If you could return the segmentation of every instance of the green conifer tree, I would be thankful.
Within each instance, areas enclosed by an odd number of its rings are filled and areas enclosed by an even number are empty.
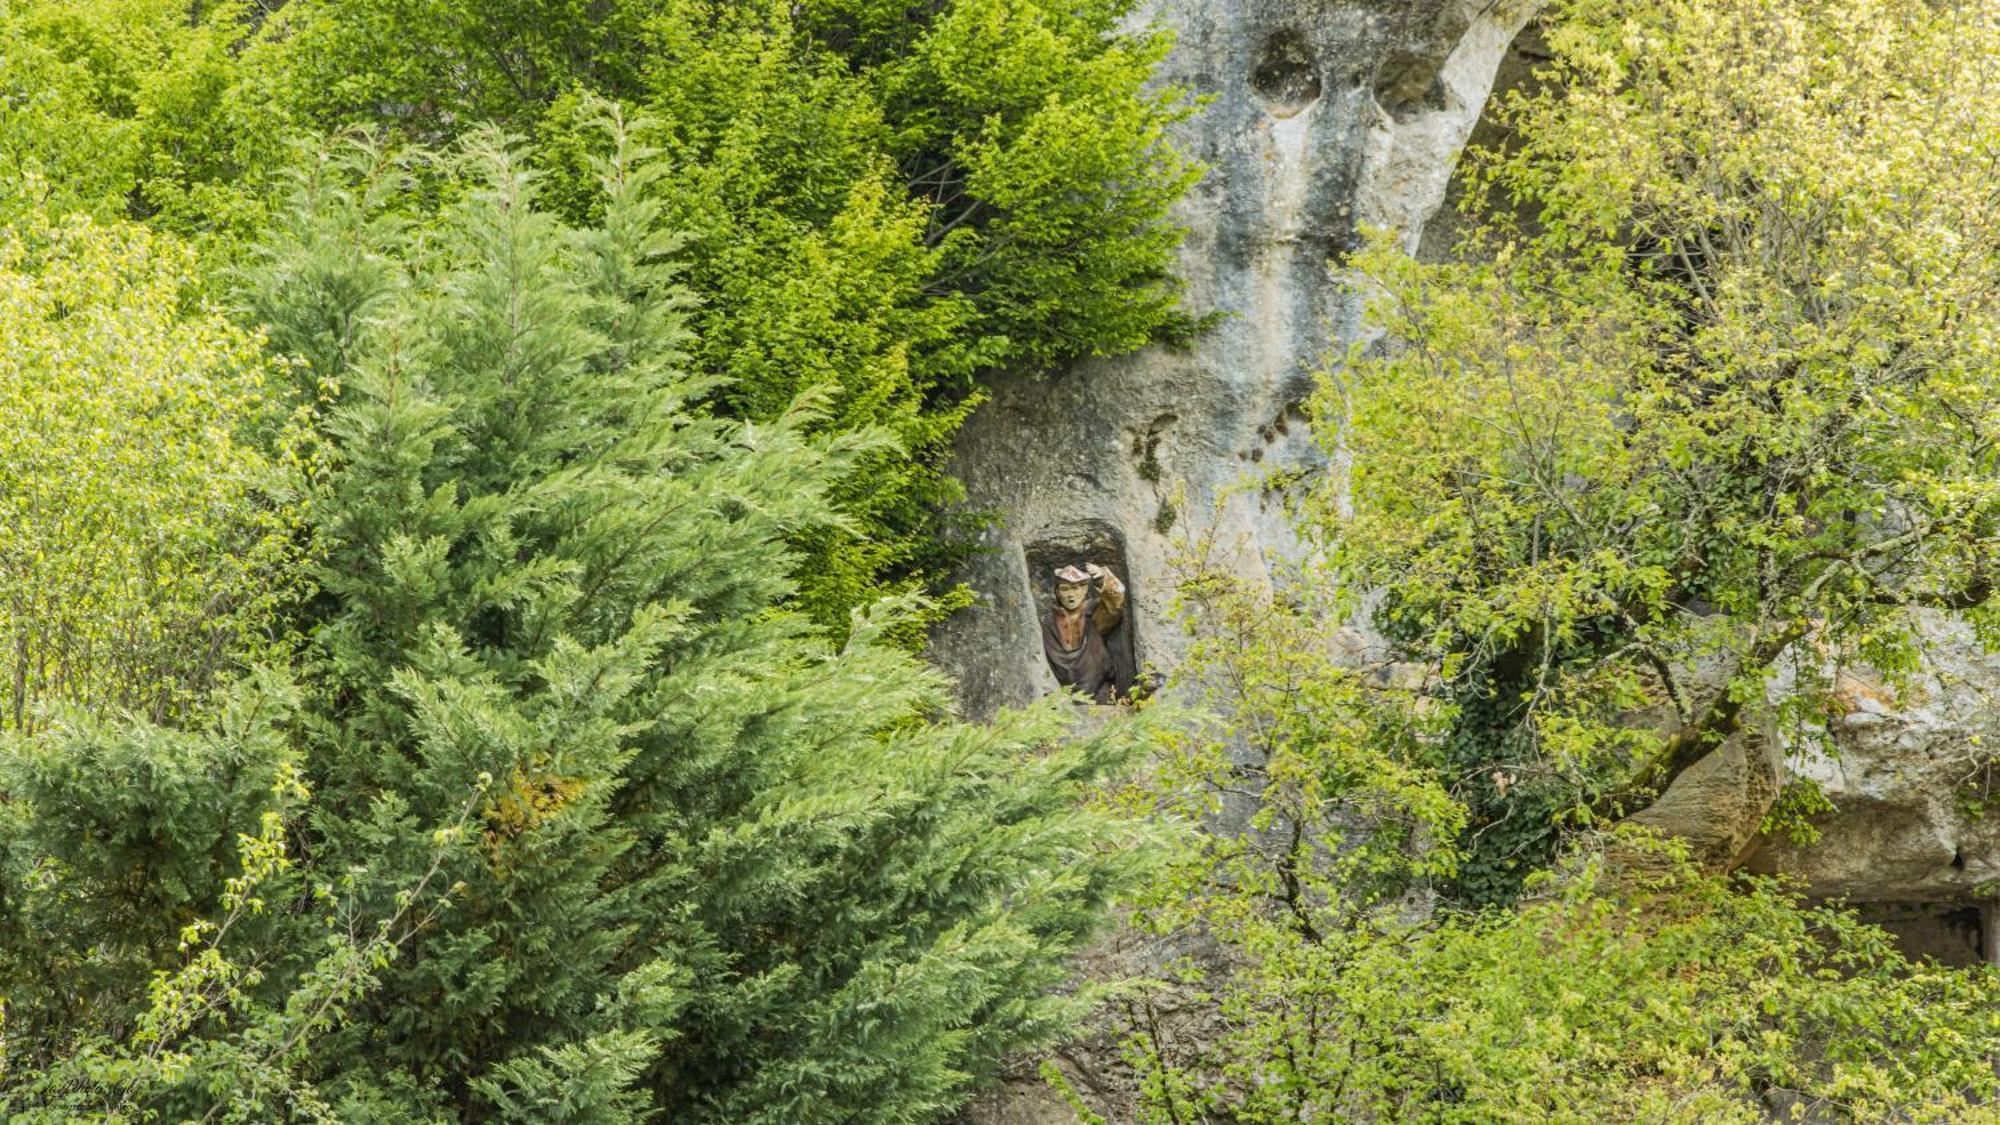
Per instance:
[[[647,186],[659,167],[622,142],[604,166],[607,212],[597,229],[570,229],[534,205],[534,178],[502,143],[482,135],[451,168],[466,179],[462,200],[434,227],[393,221],[395,163],[365,151],[324,161],[304,182],[289,227],[245,278],[246,299],[279,348],[311,357],[336,397],[324,416],[326,474],[312,501],[320,588],[299,623],[312,637],[298,722],[313,799],[303,835],[318,872],[348,874],[345,909],[362,919],[406,918],[370,988],[299,1064],[319,1096],[349,1119],[393,1119],[414,1109],[507,1119],[623,1120],[650,1108],[676,1121],[928,1121],[1009,1051],[1058,1032],[1080,1001],[1051,995],[1072,953],[1132,867],[1131,826],[1083,804],[1134,745],[1116,734],[1066,742],[1062,712],[1048,708],[978,729],[946,721],[941,679],[881,639],[897,608],[861,615],[840,650],[784,602],[795,588],[787,538],[832,519],[825,494],[874,438],[809,439],[810,398],[767,426],[723,421],[691,406],[712,388],[681,371],[683,295],[671,284]],[[451,889],[449,909],[409,912],[415,886]]]

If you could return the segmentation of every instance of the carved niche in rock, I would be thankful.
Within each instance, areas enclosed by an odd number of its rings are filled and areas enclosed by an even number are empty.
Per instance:
[[[1044,658],[1059,687],[1102,705],[1129,699],[1135,673],[1124,551],[1115,529],[1094,522],[1030,543],[1025,550],[1028,573],[1039,618]]]

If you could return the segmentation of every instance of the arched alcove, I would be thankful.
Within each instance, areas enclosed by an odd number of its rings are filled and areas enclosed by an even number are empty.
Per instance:
[[[1140,650],[1131,602],[1135,582],[1128,562],[1124,533],[1116,526],[1102,520],[1084,520],[1045,531],[1026,542],[1023,549],[1029,586],[1028,596],[1038,622],[1045,621],[1054,608],[1055,571],[1069,565],[1084,568],[1093,563],[1112,572],[1126,588],[1127,607],[1120,625],[1104,638],[1107,647],[1124,672],[1119,694],[1128,693],[1138,665]]]

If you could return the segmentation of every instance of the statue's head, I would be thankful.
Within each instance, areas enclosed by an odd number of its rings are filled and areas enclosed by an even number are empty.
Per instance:
[[[1058,605],[1066,611],[1073,611],[1080,607],[1086,600],[1090,584],[1089,574],[1071,564],[1055,571],[1055,598]]]

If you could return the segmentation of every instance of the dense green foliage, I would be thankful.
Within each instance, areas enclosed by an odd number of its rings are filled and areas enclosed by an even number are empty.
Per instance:
[[[1989,968],[1971,971],[1906,960],[1883,932],[1761,880],[1737,885],[1698,873],[1682,858],[1651,880],[1624,883],[1595,868],[1573,873],[1518,909],[1415,926],[1384,918],[1310,942],[1293,941],[1264,951],[1246,970],[1214,983],[1226,1029],[1210,1043],[1186,1044],[1140,1035],[1132,1055],[1147,1076],[1143,1118],[1150,1122],[1377,1120],[1478,1123],[1643,1121],[1682,1124],[1794,1120],[1974,1122],[1996,1120],[1993,1059],[2000,1054],[2000,982]]]
[[[294,112],[323,127],[389,122],[420,140],[457,136],[472,122],[497,122],[536,141],[575,143],[578,92],[614,99],[654,120],[642,138],[662,145],[684,172],[675,226],[714,242],[689,278],[705,296],[746,295],[724,288],[747,261],[767,267],[782,243],[838,242],[844,227],[872,227],[922,274],[920,296],[966,303],[977,320],[953,347],[1000,347],[999,354],[941,365],[920,388],[998,361],[1034,367],[1140,345],[1173,319],[1174,289],[1162,269],[1178,233],[1163,222],[1165,208],[1186,185],[1186,166],[1161,140],[1178,95],[1142,89],[1166,41],[1119,31],[1130,0],[1061,4],[1024,0],[966,0],[918,6],[851,0],[805,3],[636,0],[599,4],[531,2],[438,4],[411,0],[326,0],[288,5],[265,31]],[[589,206],[590,178],[552,151],[546,159],[571,176],[553,191],[573,206]],[[743,248],[720,244],[727,235],[765,245]],[[911,351],[942,343],[916,336]]]
[[[939,610],[919,597],[960,549],[940,520],[956,493],[940,458],[987,377],[1135,347],[1182,324],[1165,266],[1178,235],[1164,215],[1193,172],[1162,140],[1179,97],[1145,88],[1164,41],[1116,29],[1127,4],[947,3],[909,15],[869,4],[24,1],[0,6],[0,300],[7,310],[0,399],[22,424],[0,443],[0,636],[7,660],[0,752],[0,1101],[10,1119],[932,1120],[1013,1049],[1050,1038],[1085,1009],[1062,968],[1141,859],[1131,822],[1086,802],[1133,754],[1129,733],[1070,740],[1059,708],[968,729],[945,720],[946,685],[902,651]]]
[[[251,335],[193,299],[192,257],[174,241],[124,223],[102,225],[80,214],[56,223],[30,210],[0,232],[0,415],[0,583],[0,729],[30,730],[44,709],[60,704],[127,709],[161,720],[177,714],[267,628],[293,558],[282,503],[283,400],[264,386],[276,369]]]
[[[100,219],[130,216],[211,243],[227,244],[252,234],[263,211],[256,189],[282,159],[283,104],[243,65],[238,50],[254,3],[190,4],[182,0],[25,0],[0,7],[0,29],[9,47],[0,60],[0,168],[0,218],[39,208],[59,217],[79,209]]]
[[[1382,248],[1362,262],[1380,288],[1377,312],[1400,346],[1340,370],[1319,401],[1353,473],[1314,500],[1309,517],[1349,585],[1386,589],[1377,621],[1439,675],[1462,721],[1453,749],[1482,823],[1517,818],[1474,863],[1473,898],[1502,897],[1534,863],[1496,870],[1501,853],[1547,859],[1557,827],[1634,809],[1745,721],[1764,721],[1766,687],[1782,667],[1791,682],[1773,717],[1803,739],[1820,720],[1837,667],[1859,659],[1893,675],[1911,667],[1913,608],[1955,608],[1989,633],[2000,497],[1992,429],[1999,414],[2000,214],[1991,206],[2000,88],[1986,64],[2000,35],[1978,6],[1861,0],[1782,10],[1755,3],[1582,1],[1561,5],[1548,40],[1557,57],[1539,93],[1514,97],[1504,112],[1515,139],[1474,172],[1489,219],[1471,233],[1467,264],[1418,265]],[[1517,781],[1505,796],[1484,781],[1481,759]]]
[[[693,295],[691,365],[721,379],[715,392],[732,417],[770,422],[807,388],[829,389],[819,431],[881,430],[895,438],[831,496],[854,522],[801,534],[807,558],[799,603],[833,627],[887,588],[939,591],[966,538],[942,514],[959,493],[942,466],[951,436],[996,372],[1049,372],[1078,356],[1116,354],[1189,328],[1167,267],[1180,233],[1166,214],[1197,172],[1165,142],[1164,129],[1184,112],[1178,92],[1147,86],[1166,40],[1119,29],[1131,1],[961,0],[913,9],[856,0],[803,4],[698,0],[435,2],[431,0],[229,0],[191,5],[154,0],[23,0],[0,11],[0,26],[19,47],[0,59],[0,156],[22,176],[0,202],[130,217],[195,237],[213,262],[229,263],[265,223],[293,151],[285,141],[348,129],[436,146],[493,124],[522,139],[547,178],[542,193],[572,221],[593,222],[603,205],[591,161],[603,155],[597,102],[613,101],[678,171],[655,184]],[[430,213],[453,188],[436,181],[407,205]]]
[[[465,156],[433,170],[463,189],[434,228],[396,220],[403,166],[364,149],[317,164],[242,283],[279,346],[312,354],[330,387],[306,518],[314,536],[316,594],[302,606],[299,686],[246,680],[208,731],[70,722],[10,759],[8,1057],[12,1113],[265,1117],[326,1111],[342,1121],[451,1116],[521,1120],[928,1120],[957,1103],[970,1079],[1065,1025],[1080,1001],[1050,992],[1135,860],[1112,844],[1131,831],[1081,802],[1131,751],[1130,737],[1060,741],[1066,720],[1051,708],[975,729],[944,721],[941,680],[881,640],[897,609],[862,618],[838,651],[785,602],[795,589],[784,537],[831,518],[826,491],[865,449],[863,437],[810,438],[811,399],[770,425],[728,423],[698,408],[707,381],[683,370],[685,293],[669,280],[646,184],[664,170],[618,145],[599,227],[572,229],[534,206],[532,176],[493,138],[474,137]]]

